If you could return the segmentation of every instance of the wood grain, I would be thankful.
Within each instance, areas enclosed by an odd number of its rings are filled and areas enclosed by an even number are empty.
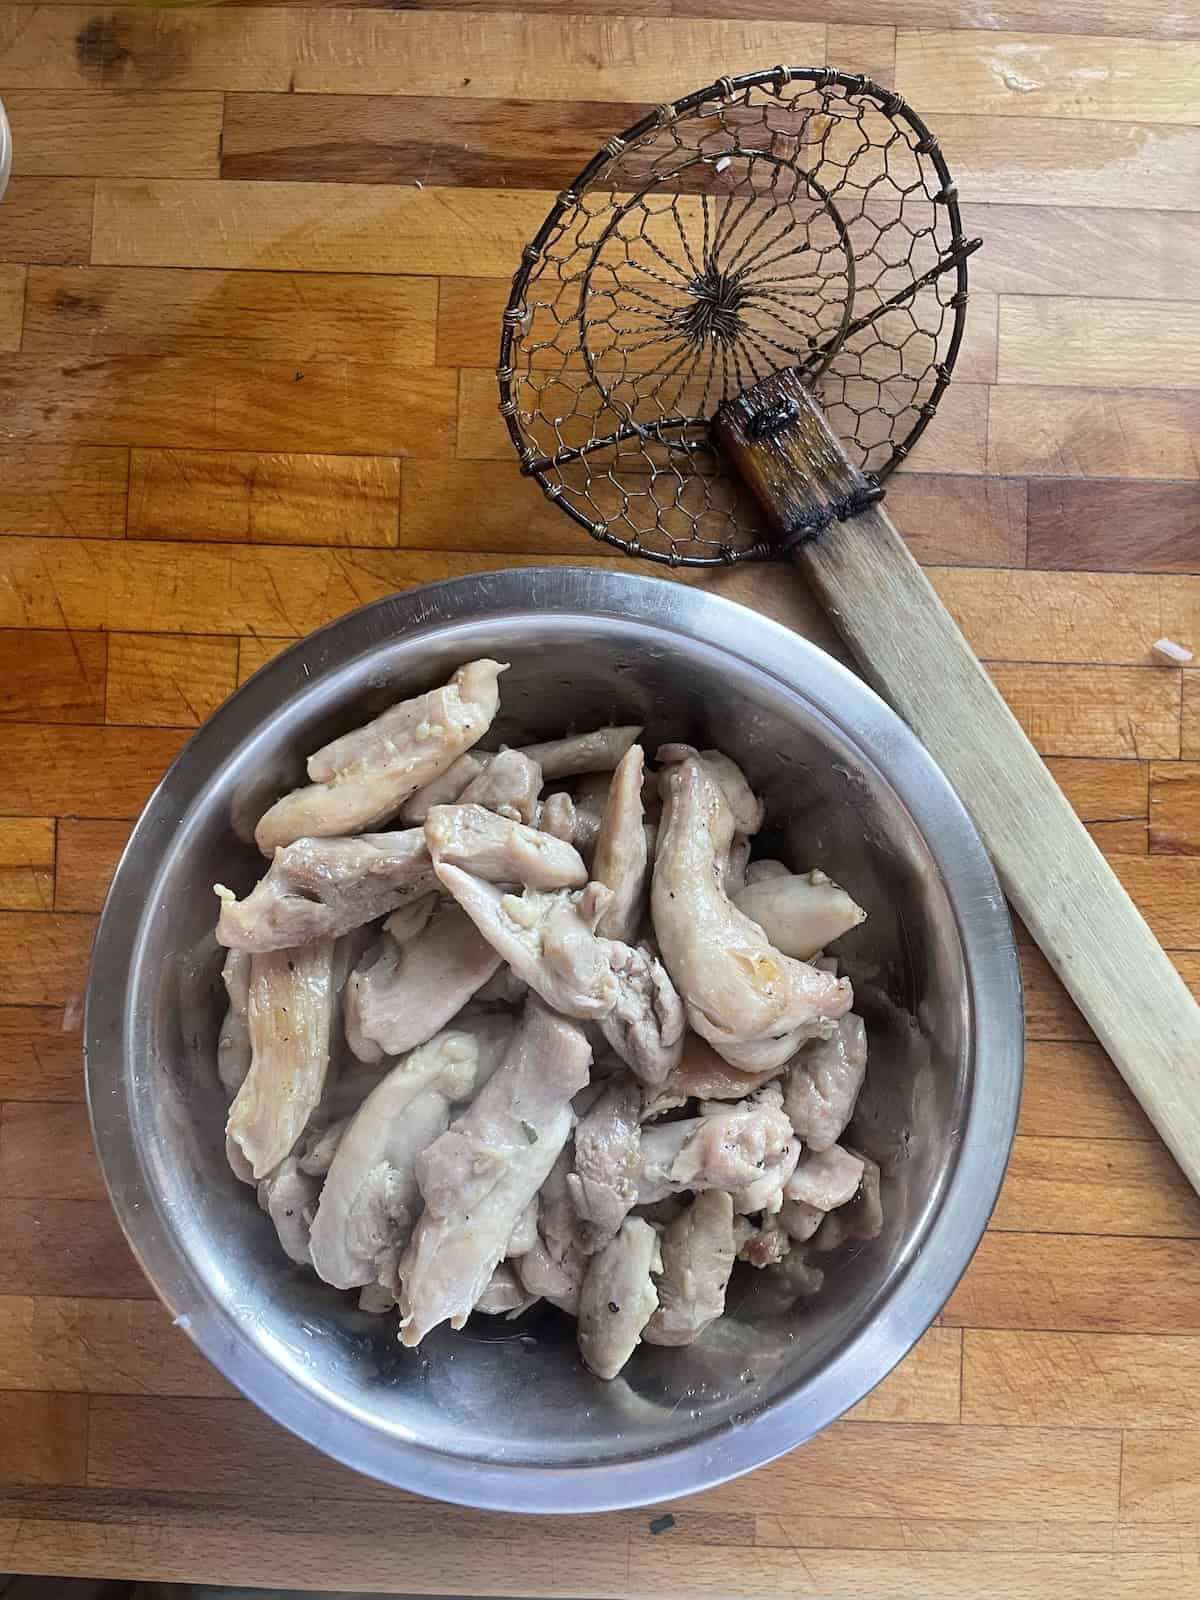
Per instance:
[[[43,1296],[0,1296],[0,1390],[41,1390],[113,1395],[227,1395],[231,1390],[180,1330],[172,1327],[169,1313],[155,1301]]]
[[[55,822],[48,818],[0,818],[0,909],[29,910],[48,910],[53,904],[55,868]]]
[[[1189,1521],[1200,1515],[1200,1437],[1194,1429],[1132,1428],[1126,1432],[1121,1475],[1121,1516],[1132,1523]]]
[[[1025,564],[1026,522],[1026,484],[1021,480],[905,472],[895,475],[887,489],[887,505],[915,557],[924,564],[993,567],[1019,567]]]
[[[1200,485],[1195,482],[1169,482],[1102,479],[1059,479],[1035,478],[1028,482],[1029,567],[1190,574],[1200,570],[1200,551],[1195,530],[1200,512]]]
[[[135,93],[111,96],[65,91],[18,90],[5,93],[5,106],[13,132],[13,171],[23,176],[216,178],[222,105],[220,95]]]
[[[989,406],[988,471],[1009,475],[1086,477],[1097,472],[1107,477],[1200,479],[1200,400],[1193,392],[1092,390],[1004,385],[991,389]]]
[[[1150,809],[1149,848],[1152,853],[1200,855],[1200,763],[1155,763],[1150,766]]]
[[[963,1418],[966,1422],[1020,1426],[1188,1426],[1193,1423],[1200,1384],[1200,1338],[1175,1336],[967,1330],[963,1337]]]
[[[1146,858],[1126,857],[1116,862],[1122,882],[1153,928],[1160,941],[1168,948],[1183,950],[1200,948],[1200,861],[1193,856],[1169,857],[1160,855]]]
[[[205,720],[236,687],[237,641],[231,638],[119,633],[110,635],[105,721],[116,724],[135,724],[170,727],[195,727]]]
[[[0,719],[7,722],[49,720],[59,723],[103,721],[107,655],[107,642],[102,634],[82,631],[32,630],[18,628],[0,631]]]
[[[982,234],[987,245],[971,262],[972,294],[977,287],[1001,294],[1076,294],[1127,298],[1194,299],[1200,291],[1200,213],[1080,206],[970,205],[971,226]]]
[[[989,664],[991,676],[1037,750],[1045,756],[1120,758],[1174,758],[1179,752],[1179,683],[1175,674],[1155,668],[1022,664],[1006,662]]]
[[[59,823],[54,906],[59,911],[97,912],[101,910],[115,868],[130,833],[129,825],[125,822],[64,818]]]
[[[1026,1136],[1101,1139],[1155,1139],[1154,1129],[1100,1046],[1084,1042],[1056,1042],[1031,1040],[1027,1043],[1019,1131]]]
[[[38,1393],[0,1393],[0,1476],[15,1483],[46,1484],[83,1483],[86,1468],[87,1400],[81,1395]]]
[[[154,1294],[125,1241],[108,1200],[0,1199],[0,1223],[7,1245],[0,1257],[0,1294],[151,1299]]]
[[[904,1361],[873,1391],[846,1414],[849,1421],[895,1423],[956,1423],[961,1420],[961,1382],[962,1352],[961,1335],[954,1329],[935,1327],[929,1329]]]
[[[535,484],[519,474],[515,453],[509,445],[510,458],[501,468],[489,462],[414,462],[405,464],[400,517],[400,542],[405,548],[509,552],[539,551],[590,560],[605,558],[609,547],[590,541],[587,534],[544,497]]]
[[[1145,763],[1115,760],[1059,758],[1047,761],[1048,768],[1084,822],[1118,822],[1132,819],[1143,820],[1148,816],[1150,766]]]
[[[388,546],[396,544],[400,496],[400,462],[392,457],[314,455],[225,451],[134,450],[130,456],[129,536],[139,538],[222,540],[261,543]],[[437,463],[420,464],[436,471]]]
[[[34,912],[0,912],[0,993],[13,1005],[45,1005],[64,1004],[81,996],[86,982],[86,969],[94,931],[94,918]]]
[[[38,534],[48,536],[118,538],[124,536],[128,470],[128,453],[120,448],[25,445],[0,446],[0,534]]]
[[[86,1109],[82,1104],[58,1103],[10,1102],[0,1108],[0,1198],[106,1201],[107,1195],[93,1149]]]
[[[0,352],[14,351],[20,347],[25,303],[26,267],[13,263],[0,264]]]
[[[938,6],[937,21],[944,28],[980,29],[986,38],[990,31],[1068,33],[1085,35],[1186,38],[1200,36],[1200,27],[1187,11],[1165,11],[1152,0],[1134,0],[1127,6],[1116,0],[1068,0],[1067,4],[1048,8],[1041,0],[1007,0],[983,13],[969,0],[951,0]],[[864,23],[907,28],[928,28],[931,20],[928,8],[921,0],[855,0],[854,10]],[[672,0],[673,9],[680,17],[719,15],[790,16],[789,0]],[[806,14],[839,22],[844,12],[841,0],[811,0]]]
[[[30,271],[23,351],[43,355],[119,354],[124,355],[189,354],[222,358],[232,355],[303,364],[341,359],[420,366],[432,365],[437,297],[437,283],[430,278],[269,272],[171,271],[148,268],[34,268]]]
[[[1094,1035],[1060,981],[1018,921],[1015,928],[1026,1016],[1026,1035],[1029,1040],[1094,1042]]]
[[[3,225],[0,229],[0,259],[24,263],[83,263],[90,257],[95,186],[91,180],[78,178],[16,178],[11,179],[4,196]]]
[[[80,1101],[83,1097],[83,1082],[78,1025],[68,1029],[61,1008],[0,1005],[0,1101]]]
[[[1155,1141],[1021,1137],[1016,1140],[1008,1175],[993,1217],[992,1227],[1005,1231],[1200,1238],[1200,1201],[1166,1150]]]
[[[53,812],[117,819],[135,817],[186,737],[173,730],[57,726],[50,724],[0,725],[0,811],[37,815]]]
[[[1186,759],[1200,759],[1200,673],[1191,670],[1182,674],[1182,711],[1181,756]]]
[[[999,300],[998,375],[1001,384],[1074,386],[1096,388],[1196,390],[1200,385],[1200,305],[1168,300],[1161,301],[1064,298],[1045,296],[1001,296]]]

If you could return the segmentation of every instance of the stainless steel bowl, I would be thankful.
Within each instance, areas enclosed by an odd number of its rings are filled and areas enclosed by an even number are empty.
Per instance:
[[[91,972],[86,1025],[87,1081],[95,1137],[115,1208],[146,1273],[180,1323],[223,1374],[284,1425],[351,1467],[412,1490],[469,1505],[537,1513],[642,1505],[699,1490],[763,1463],[808,1439],[878,1383],[934,1319],[975,1249],[997,1194],[1013,1136],[1021,1077],[1022,1004],[1011,930],[999,888],[977,834],[943,776],[897,717],[856,678],[803,639],[740,607],[683,586],[598,569],[489,573],[381,600],[308,637],[261,671],[200,729],[155,791],[122,858],[101,922]],[[801,868],[818,863],[855,891],[871,918],[846,944],[846,959],[869,1030],[872,1058],[853,1136],[885,1167],[883,1236],[830,1258],[823,1293],[786,1310],[752,1269],[739,1269],[726,1317],[690,1349],[641,1348],[617,1382],[598,1382],[577,1361],[573,1327],[555,1311],[532,1312],[518,1325],[482,1318],[403,1353],[390,1321],[370,1317],[282,1257],[270,1223],[225,1166],[214,1038],[221,1014],[212,882],[248,888],[261,870],[249,829],[269,799],[301,779],[303,754],[399,697],[431,686],[464,660],[484,654],[510,661],[497,735],[511,743],[614,720],[646,722],[648,747],[666,736],[729,750],[765,795],[780,852]]]

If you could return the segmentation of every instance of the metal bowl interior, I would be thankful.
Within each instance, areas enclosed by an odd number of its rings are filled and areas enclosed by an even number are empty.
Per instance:
[[[1015,1125],[1021,1074],[1021,998],[1010,923],[985,851],[948,784],[906,728],[862,682],[805,641],[746,610],[679,585],[587,568],[486,574],[382,600],[309,637],[261,671],[198,732],[152,796],[117,872],[94,949],[86,1027],[88,1092],[99,1153],[121,1223],[156,1289],[216,1367],[282,1423],[358,1470],[443,1499],[522,1512],[606,1509],[690,1493],[766,1461],[808,1438],[876,1385],[932,1321],[974,1251],[998,1191]],[[884,1167],[884,1233],[827,1258],[823,1292],[791,1308],[773,1297],[763,1276],[739,1268],[725,1317],[690,1349],[641,1348],[618,1381],[602,1384],[581,1367],[567,1319],[536,1307],[516,1324],[476,1316],[461,1334],[442,1330],[412,1354],[397,1345],[393,1320],[372,1317],[283,1258],[270,1223],[225,1165],[214,1037],[223,1011],[212,882],[247,890],[262,870],[249,831],[268,800],[301,780],[303,754],[398,698],[433,685],[464,660],[486,653],[510,662],[495,738],[511,743],[613,720],[645,722],[649,749],[666,736],[729,750],[764,794],[778,851],[799,868],[820,864],[867,906],[870,920],[846,942],[845,958],[870,1035],[870,1069],[852,1135]]]

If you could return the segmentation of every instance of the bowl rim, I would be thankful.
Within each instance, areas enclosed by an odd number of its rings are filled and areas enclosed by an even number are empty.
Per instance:
[[[280,1424],[350,1468],[413,1492],[474,1508],[544,1514],[629,1509],[708,1489],[772,1461],[810,1439],[882,1381],[932,1323],[970,1262],[995,1204],[1015,1135],[1023,1068],[1023,1001],[1012,924],[987,851],[945,776],[907,726],[861,679],[803,636],[737,603],[687,585],[615,570],[576,567],[503,569],[456,578],[380,598],[310,633],[259,670],[194,733],[151,794],[117,866],[93,944],[85,1011],[84,1056],[89,1116],[106,1185],[124,1235],[153,1288],[199,1349],[226,1378]],[[203,795],[215,759],[242,743],[296,675],[338,670],[387,640],[532,611],[633,622],[729,653],[814,705],[851,733],[909,811],[938,866],[963,951],[973,1049],[972,1086],[955,1162],[919,1250],[869,1322],[832,1355],[813,1384],[694,1439],[638,1458],[564,1467],[473,1461],[378,1433],[357,1415],[332,1413],[326,1399],[286,1375],[209,1294],[155,1202],[133,1129],[132,1084],[124,1049],[129,978],[165,827],[173,829]]]

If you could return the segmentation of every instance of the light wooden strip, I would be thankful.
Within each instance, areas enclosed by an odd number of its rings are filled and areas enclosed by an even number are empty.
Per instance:
[[[23,910],[46,910],[52,906],[55,865],[55,822],[50,818],[0,817],[0,909]]]
[[[0,991],[5,1001],[15,1005],[54,1005],[80,999],[86,984],[86,972],[96,919],[37,912],[0,912]]]
[[[236,687],[237,641],[231,638],[152,634],[116,633],[109,636],[109,661],[105,719],[109,723],[192,728],[207,718]]]
[[[417,549],[537,552],[555,553],[588,561],[607,557],[610,548],[595,542],[557,506],[547,500],[535,483],[519,474],[516,455],[510,447],[510,459],[503,463],[464,461],[410,461],[405,463],[400,521],[401,545]]]
[[[105,637],[95,632],[33,631],[18,629],[0,631],[0,721],[52,720],[60,723],[103,721],[107,650]]]
[[[968,216],[970,228],[985,237],[985,246],[970,262],[972,303],[977,288],[997,293],[1070,294],[1175,300],[1200,298],[1200,213],[1089,207],[1068,207],[972,204]]]
[[[151,1299],[154,1293],[124,1239],[108,1198],[99,1200],[0,1199],[0,1229],[5,1239],[5,1250],[0,1253],[0,1294],[21,1294]]]
[[[59,823],[58,856],[55,877],[55,908],[61,911],[97,912],[101,910],[116,865],[128,839],[130,828],[126,822],[63,818]]]
[[[1087,831],[1106,856],[1143,855],[1148,854],[1148,834],[1147,823],[1127,821],[1090,824]]]
[[[1131,1523],[1172,1523],[1200,1518],[1200,1431],[1194,1428],[1148,1428],[1132,1427],[1125,1433],[1121,1478],[1121,1517]]]
[[[162,447],[342,452],[387,455],[419,451],[433,456],[452,450],[455,407],[454,375],[429,368],[335,360],[296,367],[293,363],[232,357],[218,363],[201,356],[107,357],[88,362],[23,356],[0,356],[0,396],[10,437],[78,443],[123,443]],[[220,403],[197,406],[196,396],[212,392],[215,383]]]
[[[1111,479],[1034,479],[1029,482],[1029,567],[1189,574],[1200,570],[1200,552],[1195,530],[1200,509],[1200,486],[1195,482],[1160,482]]]
[[[220,183],[105,181],[97,182],[92,261],[96,263],[326,272],[407,273],[450,277],[511,274],[523,248],[539,227],[554,196],[513,190],[470,190],[341,184],[224,182]]]
[[[828,28],[826,60],[844,71],[864,74],[885,87],[892,87],[895,81],[896,61],[896,32],[893,26],[877,26],[861,23],[846,23],[836,20]]]
[[[9,1102],[0,1109],[0,1197],[9,1198],[72,1200],[107,1200],[107,1195],[94,1152],[86,1109],[82,1104]]]
[[[1027,1038],[1031,1040],[1095,1042],[1095,1036],[1061,983],[1019,922],[1014,922],[1024,998]]]
[[[1152,853],[1200,855],[1200,762],[1152,763],[1150,770],[1150,817],[1149,848]]]
[[[1134,819],[1143,820],[1148,816],[1148,790],[1150,767],[1145,763],[1111,760],[1051,759],[1046,764],[1084,822],[1116,822]]]
[[[1019,1131],[1024,1136],[1102,1139],[1156,1139],[1156,1133],[1100,1045],[1082,1042],[1031,1041],[1027,1043]]]
[[[942,1316],[947,1324],[969,1328],[1022,1328],[1072,1331],[1195,1335],[1200,1332],[1200,1258],[1193,1241],[1010,1233],[988,1232]]]
[[[83,1483],[86,1469],[87,1397],[66,1394],[12,1393],[0,1395],[0,1475],[10,1482],[41,1485]]]
[[[991,676],[1038,751],[1045,756],[1173,758],[1179,749],[1179,714],[1178,679],[1172,673],[1153,668],[989,663]]]
[[[53,812],[116,819],[136,817],[187,734],[173,730],[59,726],[47,724],[0,725],[0,811],[37,815]]]
[[[1183,684],[1182,731],[1180,755],[1186,759],[1200,759],[1200,671],[1190,670],[1182,674]]]
[[[239,687],[251,676],[276,655],[296,642],[293,638],[265,638],[258,636],[252,636],[239,639],[238,678]]]
[[[127,452],[119,448],[26,445],[0,446],[0,533],[72,537],[120,538],[124,536],[128,465]]]
[[[996,1552],[1005,1554],[1045,1552],[1049,1540],[1057,1553],[1148,1554],[1153,1551],[1193,1554],[1197,1548],[1194,1526],[1184,1524],[1130,1527],[1103,1521],[1056,1523],[1051,1531],[1039,1521],[902,1518],[813,1517],[790,1509],[783,1515],[763,1511],[756,1516],[756,1545],[801,1550],[890,1550],[914,1553],[951,1552],[961,1553]]]
[[[1200,1201],[1163,1146],[1153,1141],[1021,1137],[1016,1140],[1008,1173],[991,1224],[1004,1231],[1102,1234],[1200,1238]]]
[[[1163,634],[1184,638],[1200,615],[1200,578],[1116,573],[1007,571],[973,572],[934,569],[930,576],[978,654],[990,661],[1031,661],[1147,665],[1157,660],[1150,646]]]
[[[20,1100],[33,1101],[81,1100],[84,1096],[79,1027],[66,1029],[62,1009],[7,1005],[0,1007],[0,1101]]]
[[[20,348],[25,304],[26,274],[28,269],[19,264],[0,264],[0,352],[14,351]]]
[[[0,259],[17,263],[40,262],[82,263],[89,259],[95,186],[90,179],[13,178],[5,192],[3,222],[0,228]]]
[[[231,1389],[182,1332],[172,1327],[169,1313],[154,1301],[17,1295],[0,1297],[0,1390],[80,1391],[94,1394],[227,1396]]]
[[[1175,478],[1193,481],[1200,477],[1200,398],[1194,392],[1088,390],[1004,385],[990,391],[988,462],[990,471],[1012,475],[1067,477]]]
[[[1180,950],[1200,950],[1200,858],[1195,856],[1173,857],[1160,855],[1141,858],[1130,856],[1115,858],[1113,863],[1124,885],[1164,947]]]
[[[1139,123],[1195,123],[1194,84],[1200,69],[1200,43],[1138,39],[1107,39],[1045,33],[1032,35],[969,31],[900,31],[896,46],[896,72],[911,100],[924,114],[967,113],[976,115],[1128,121]]]
[[[134,94],[107,96],[85,92],[20,90],[3,95],[12,130],[14,172],[24,176],[210,178],[217,177],[222,100],[218,94]]]
[[[224,540],[259,543],[390,546],[396,544],[400,494],[400,462],[390,457],[254,453],[239,451],[167,451],[134,449],[130,456],[129,535],[138,538]],[[436,462],[423,464],[436,471]]]
[[[1026,1429],[845,1422],[829,1427],[799,1450],[755,1474],[712,1491],[699,1504],[715,1509],[756,1511],[769,1504],[802,1507],[810,1515],[843,1515],[850,1504],[860,1516],[953,1517],[963,1514],[963,1484],[970,1484],[972,1517],[983,1520],[1031,1516],[1054,1522],[1114,1516],[1119,1435],[1115,1430]],[[864,1473],[863,1460],[869,1458],[875,1470]]]
[[[999,302],[998,377],[1002,384],[1075,386],[1093,388],[1197,390],[1200,386],[1200,305],[1174,301],[1061,298],[1046,296],[1001,296]]]
[[[924,564],[999,567],[1025,565],[1026,485],[1023,481],[949,474],[937,475],[909,472],[894,474],[887,486],[886,504],[916,558]]]
[[[483,366],[498,359],[500,322],[511,291],[511,281],[503,278],[463,277],[447,277],[440,285],[437,319],[436,362],[444,366]]]
[[[465,369],[459,373],[458,410],[459,417],[457,454],[461,459],[511,462],[515,459],[515,451],[507,427],[498,412],[499,396],[495,372]]]
[[[30,272],[23,350],[28,354],[74,355],[82,353],[241,356],[306,364],[342,359],[432,365],[438,287],[432,278],[259,272],[174,271],[145,268],[33,268]]]
[[[1200,1338],[1162,1335],[970,1330],[964,1334],[963,1417],[968,1422],[1014,1426],[1194,1426],[1200,1382]]]
[[[932,1327],[905,1359],[880,1385],[846,1414],[850,1421],[886,1423],[957,1423],[960,1419],[961,1383],[961,1335],[954,1329]]]

